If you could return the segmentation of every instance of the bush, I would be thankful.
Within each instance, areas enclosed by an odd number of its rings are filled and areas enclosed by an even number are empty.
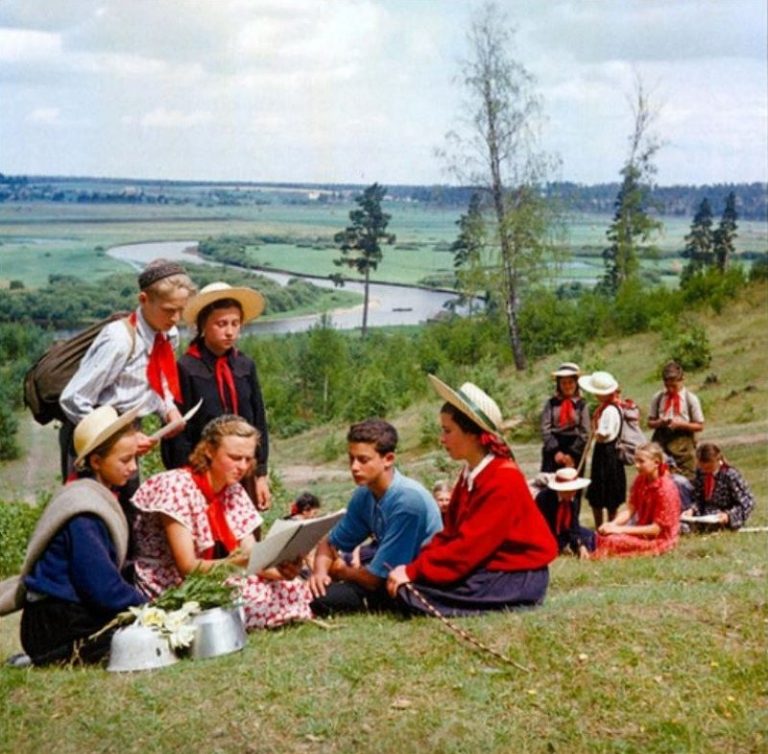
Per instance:
[[[674,341],[670,343],[667,360],[673,360],[680,364],[685,371],[693,371],[705,368],[711,363],[712,357],[711,346],[705,329],[697,325],[679,335]]]
[[[0,578],[5,578],[18,573],[23,563],[28,541],[43,510],[43,505],[33,505],[17,502],[0,502],[0,541],[2,545],[0,549]]]

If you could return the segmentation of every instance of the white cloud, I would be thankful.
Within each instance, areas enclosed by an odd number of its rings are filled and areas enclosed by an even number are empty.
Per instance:
[[[12,63],[33,63],[59,57],[62,50],[62,41],[60,35],[53,33],[11,28],[0,28],[0,61]]]
[[[40,107],[30,112],[27,117],[28,122],[36,124],[54,125],[60,122],[61,110],[56,107]]]
[[[210,112],[200,111],[182,112],[182,111],[166,109],[161,107],[150,112],[139,118],[139,124],[145,128],[183,129],[208,123],[212,120],[212,116]]]

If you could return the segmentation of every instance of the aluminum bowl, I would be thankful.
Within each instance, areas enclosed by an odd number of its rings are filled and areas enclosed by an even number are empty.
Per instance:
[[[167,639],[149,627],[133,624],[117,630],[112,637],[110,648],[110,654],[107,671],[118,672],[148,670],[167,666],[176,663],[179,659],[171,648]]]
[[[246,643],[246,634],[244,622],[241,610],[235,607],[229,608],[218,607],[205,610],[193,618],[193,623],[196,627],[196,634],[191,646],[191,655],[193,659],[204,659],[223,655],[242,650]]]

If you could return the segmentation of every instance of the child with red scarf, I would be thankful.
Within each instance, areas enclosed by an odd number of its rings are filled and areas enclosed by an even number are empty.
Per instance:
[[[675,547],[679,534],[680,500],[677,487],[667,469],[662,448],[656,443],[646,443],[638,448],[635,454],[635,464],[638,474],[632,486],[627,508],[623,509],[614,519],[601,525],[598,529],[594,558],[621,557],[640,555],[658,555]]]
[[[500,434],[502,418],[498,405],[484,392],[472,383],[465,383],[456,392],[431,374],[432,385],[445,402],[440,411],[441,442],[453,459],[467,462],[453,491],[442,529],[423,547],[415,559],[390,571],[386,585],[391,597],[398,598],[412,613],[429,613],[427,607],[406,584],[411,583],[443,616],[459,616],[540,604],[545,597],[549,578],[548,564],[558,556],[557,544],[531,495],[525,480]]]
[[[698,397],[684,386],[684,371],[676,361],[670,361],[663,366],[662,375],[665,389],[656,393],[651,402],[648,421],[648,426],[654,430],[652,441],[659,443],[666,453],[673,458],[678,469],[688,480],[693,480],[695,473],[695,433],[703,431],[704,425],[704,417]]]
[[[599,529],[603,522],[605,508],[609,522],[615,518],[617,510],[626,498],[626,472],[617,450],[617,442],[619,438],[623,419],[619,406],[619,384],[610,373],[602,371],[579,377],[579,385],[588,392],[596,396],[599,404],[592,416],[592,430],[594,441],[594,447],[590,471],[591,482],[586,495],[593,512],[595,528]]]
[[[718,525],[735,531],[743,526],[755,506],[755,499],[747,483],[739,471],[727,463],[719,447],[713,443],[702,443],[696,450],[697,469],[693,484],[691,499],[692,504],[690,508],[682,513],[686,516],[718,516]]]
[[[258,431],[239,416],[223,415],[210,422],[190,457],[188,466],[155,475],[142,484],[132,501],[138,512],[135,524],[137,551],[135,570],[136,583],[151,599],[182,582],[187,575],[197,569],[206,571],[220,562],[245,567],[255,540],[254,533],[263,522],[240,482],[253,465],[258,439]],[[305,582],[297,578],[299,564],[284,564],[277,569],[269,569],[256,575],[231,578],[242,591],[247,628],[270,628],[311,617],[309,588]]]
[[[541,419],[541,428],[543,442],[541,472],[554,472],[563,467],[578,468],[587,445],[590,425],[590,416],[586,401],[581,397],[577,380],[580,374],[580,366],[571,362],[562,363],[552,374],[556,383],[555,395],[548,399],[543,408]]]
[[[212,419],[225,414],[239,415],[258,430],[260,436],[254,469],[243,479],[243,485],[259,511],[269,508],[271,498],[267,473],[269,448],[265,409],[255,364],[249,357],[237,350],[236,345],[242,325],[258,317],[266,305],[260,293],[247,287],[232,287],[222,281],[206,285],[184,310],[184,319],[190,327],[196,327],[197,333],[186,352],[178,361],[179,378],[182,398],[179,407],[183,414],[202,401],[200,408],[188,422],[184,432],[162,445],[163,460],[167,468],[177,468],[186,465],[190,453],[200,439],[203,429]]]

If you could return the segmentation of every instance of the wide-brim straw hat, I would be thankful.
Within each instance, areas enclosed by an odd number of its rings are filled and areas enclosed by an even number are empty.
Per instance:
[[[105,405],[97,408],[84,417],[75,428],[73,438],[74,449],[77,455],[74,466],[81,468],[89,454],[133,422],[137,418],[139,407],[130,410],[121,415],[111,406]]]
[[[189,302],[184,309],[183,316],[184,321],[191,327],[196,326],[199,313],[210,304],[223,299],[232,299],[238,302],[243,312],[242,320],[243,324],[260,316],[265,307],[265,300],[261,293],[253,289],[245,287],[234,287],[222,282],[214,282],[201,289]]]
[[[576,468],[565,467],[557,470],[554,474],[551,474],[547,482],[547,488],[557,491],[574,491],[586,488],[591,482],[591,480],[579,477]]]
[[[555,378],[572,376],[573,377],[578,377],[581,373],[579,365],[572,362],[564,362],[554,371],[550,374]]]
[[[619,386],[617,381],[610,373],[602,371],[598,371],[588,375],[579,376],[578,383],[583,390],[596,395],[608,395],[615,392]]]
[[[496,402],[482,390],[471,382],[465,382],[458,390],[454,390],[435,376],[430,374],[429,379],[433,387],[442,398],[472,420],[483,429],[493,434],[500,435],[503,421],[501,411]]]

